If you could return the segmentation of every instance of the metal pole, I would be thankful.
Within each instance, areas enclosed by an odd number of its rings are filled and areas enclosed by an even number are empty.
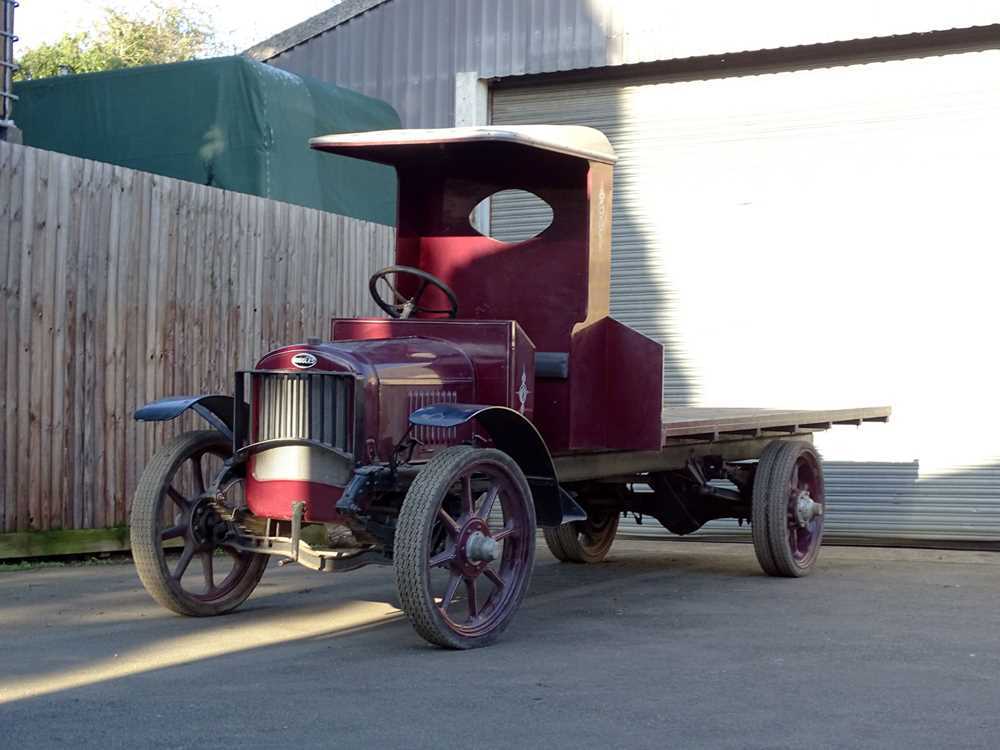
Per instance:
[[[14,127],[13,114],[13,104],[17,98],[13,93],[13,74],[17,67],[14,61],[14,44],[17,40],[14,31],[14,11],[18,4],[15,0],[0,0],[0,140],[6,140],[8,131]]]

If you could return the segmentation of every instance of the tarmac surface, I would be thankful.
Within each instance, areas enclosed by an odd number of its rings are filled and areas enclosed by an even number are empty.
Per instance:
[[[1000,748],[1000,553],[827,547],[813,576],[799,580],[769,579],[759,572],[749,545],[619,540],[604,565],[559,565],[542,547],[530,592],[515,621],[496,645],[482,650],[449,653],[424,644],[396,608],[391,568],[370,568],[337,576],[272,565],[254,596],[236,614],[212,619],[184,619],[160,609],[142,590],[130,563],[0,572],[0,748],[19,748],[490,748]]]

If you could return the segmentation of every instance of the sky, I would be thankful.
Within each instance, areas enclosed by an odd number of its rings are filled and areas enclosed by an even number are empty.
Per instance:
[[[260,0],[189,0],[177,4],[202,9],[215,27],[218,39],[230,51],[240,51],[337,4],[337,0],[283,0],[279,2]],[[15,51],[20,52],[42,43],[51,42],[68,32],[76,32],[90,30],[103,15],[104,9],[110,6],[129,12],[141,11],[150,5],[149,0],[19,0],[20,4],[15,13],[15,32],[20,39]]]

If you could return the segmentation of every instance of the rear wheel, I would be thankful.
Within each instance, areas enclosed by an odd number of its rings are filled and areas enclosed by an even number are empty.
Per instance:
[[[751,530],[755,553],[759,565],[766,574],[773,576],[778,575],[768,533],[768,506],[767,495],[770,486],[771,472],[775,457],[783,444],[779,441],[773,441],[766,446],[758,462],[754,477],[751,510]]]
[[[402,606],[418,633],[430,643],[449,648],[466,649],[484,646],[496,640],[511,621],[528,588],[534,563],[535,515],[530,489],[518,465],[506,454],[498,450],[456,446],[443,451],[428,462],[408,490],[400,512],[393,547],[395,578]]]
[[[185,432],[164,445],[154,456],[140,478],[132,506],[130,531],[132,552],[138,574],[145,588],[157,602],[176,613],[191,616],[210,616],[225,613],[239,606],[256,587],[269,560],[268,556],[236,550],[222,543],[229,525],[220,518],[218,504],[205,495],[206,486],[231,452],[231,443],[216,430]]]
[[[821,458],[810,442],[788,441],[769,444],[762,458],[754,480],[752,529],[756,554],[763,570],[771,576],[800,577],[810,572],[818,557],[822,541],[825,506],[825,492]]]
[[[620,514],[615,510],[589,511],[587,520],[582,522],[573,522],[554,528],[543,528],[543,533],[546,544],[552,554],[561,561],[579,563],[598,563],[604,559],[612,546],[618,529]]]

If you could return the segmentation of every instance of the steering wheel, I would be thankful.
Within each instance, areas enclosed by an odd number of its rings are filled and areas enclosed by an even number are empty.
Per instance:
[[[378,271],[369,279],[369,291],[376,304],[392,318],[405,319],[416,313],[445,315],[453,319],[457,317],[458,307],[457,296],[446,284],[435,276],[418,268],[406,266],[389,266]],[[446,296],[450,304],[448,310],[428,308],[418,304],[428,286],[434,286]],[[407,297],[399,291],[395,278],[400,275],[410,275],[420,280],[413,297]],[[379,280],[384,280],[394,298],[394,303],[387,302],[381,295],[377,287]],[[390,281],[389,276],[395,277]]]

